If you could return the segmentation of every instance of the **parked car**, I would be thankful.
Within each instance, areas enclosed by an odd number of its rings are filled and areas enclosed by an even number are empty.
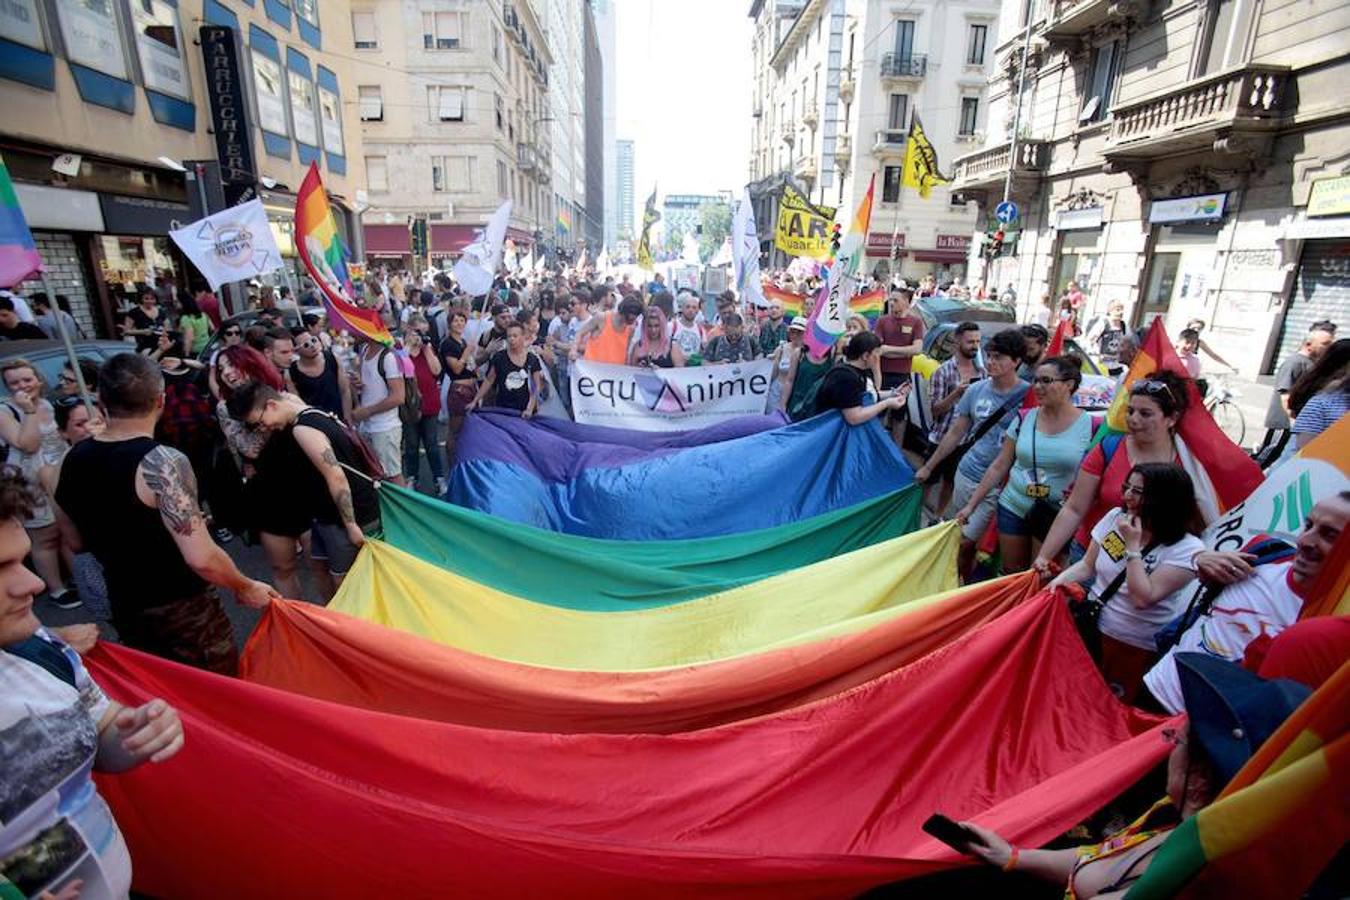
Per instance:
[[[256,309],[248,309],[222,320],[221,327],[214,332],[198,358],[205,363],[223,344],[223,330],[234,325],[244,330],[258,322],[261,311]],[[302,307],[298,311],[292,307],[279,310],[281,316],[280,325],[290,330],[301,326],[303,315],[313,314],[323,317],[325,313],[323,307]]]
[[[965,321],[974,321],[982,326],[982,340],[986,340],[996,331],[1016,324],[1015,310],[1011,307],[995,301],[976,301],[945,297],[932,296],[919,299],[913,305],[913,310],[923,320],[925,327],[924,354],[940,362],[950,358],[954,350],[954,333],[956,325]]]
[[[17,340],[0,342],[0,363],[22,357],[33,364],[51,391],[56,389],[59,376],[68,359],[64,344],[58,340]],[[97,366],[116,354],[135,351],[134,345],[128,342],[108,340],[77,340],[73,342],[77,358],[92,360]]]

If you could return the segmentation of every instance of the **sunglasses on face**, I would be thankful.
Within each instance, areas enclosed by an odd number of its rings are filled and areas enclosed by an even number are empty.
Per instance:
[[[58,376],[58,381],[62,383],[74,384],[77,381],[73,375],[63,373]]]
[[[224,336],[228,337],[233,336],[239,336],[242,332],[238,329],[231,328],[233,329],[228,329],[223,332]]]
[[[1070,379],[1041,376],[1036,376],[1033,380],[1034,385],[1035,384],[1046,386],[1058,382],[1066,382]]]

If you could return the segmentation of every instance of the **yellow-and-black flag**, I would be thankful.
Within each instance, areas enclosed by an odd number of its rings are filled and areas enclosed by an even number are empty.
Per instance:
[[[902,173],[902,187],[914,187],[923,198],[929,197],[932,186],[949,183],[950,179],[941,173],[936,152],[926,135],[917,114],[912,117],[908,135]]]
[[[650,247],[650,232],[651,226],[660,220],[661,216],[656,207],[657,191],[655,187],[646,202],[643,217],[642,229],[637,250],[637,263],[643,270],[654,271],[654,264]]]

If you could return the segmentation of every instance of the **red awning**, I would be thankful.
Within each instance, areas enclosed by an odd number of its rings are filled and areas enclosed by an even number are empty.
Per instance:
[[[473,239],[478,227],[470,225],[436,224],[432,223],[430,227],[430,244],[432,253],[460,253]]]
[[[890,258],[891,252],[884,248],[880,248],[874,249],[870,248],[866,250],[865,255],[870,258]],[[895,255],[895,259],[903,258],[908,255],[908,251],[900,250]]]
[[[913,257],[916,262],[950,263],[961,263],[967,261],[968,257],[966,251],[944,249],[940,250],[913,250]]]
[[[411,251],[410,235],[408,227],[403,224],[362,224],[367,254],[386,254],[409,255]]]

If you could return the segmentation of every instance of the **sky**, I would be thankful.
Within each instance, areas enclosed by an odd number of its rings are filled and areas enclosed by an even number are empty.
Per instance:
[[[670,193],[714,193],[725,188],[738,195],[747,181],[750,143],[752,21],[748,15],[750,0],[614,0],[617,44],[616,138],[635,140],[635,213],[640,220],[642,206],[656,183],[659,199]]]

